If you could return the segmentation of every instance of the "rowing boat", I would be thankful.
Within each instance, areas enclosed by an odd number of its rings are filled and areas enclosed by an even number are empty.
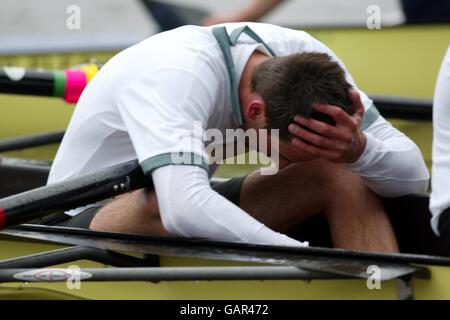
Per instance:
[[[407,197],[384,200],[403,253],[396,255],[375,255],[332,249],[328,227],[323,217],[313,219],[291,234],[292,237],[306,237],[315,246],[309,249],[293,251],[265,246],[238,245],[231,243],[214,243],[204,240],[170,239],[101,233],[63,228],[27,225],[10,228],[0,233],[0,298],[29,298],[166,299],[309,299],[409,299],[450,298],[445,288],[445,282],[449,275],[450,259],[443,257],[447,249],[443,241],[433,235],[429,224],[428,195],[413,195]],[[105,191],[120,191],[119,185],[141,187],[145,186],[136,164],[129,165],[116,177],[109,172],[91,176],[76,187],[72,184],[41,190],[47,179],[50,162],[44,161],[3,158],[0,164],[0,205],[7,218],[3,217],[3,226],[27,222],[23,214],[41,214],[60,209],[68,209],[62,205],[75,206],[98,200],[99,194],[103,197],[116,195]],[[387,97],[374,97],[383,115],[412,119],[431,120],[431,101]],[[61,139],[63,131],[48,134],[0,141],[0,150],[5,151],[57,142]],[[379,290],[370,283],[370,266],[379,266],[384,277]],[[77,287],[66,283],[74,277],[70,265],[80,269],[81,286]],[[10,207],[18,209],[11,216]],[[31,189],[34,194],[24,192]],[[88,200],[82,200],[84,193]]]
[[[161,238],[155,237],[95,232],[87,230],[33,225],[22,225],[4,230],[0,234],[0,292],[0,298],[103,299],[334,299],[450,299],[447,282],[450,278],[450,259],[441,255],[448,249],[442,240],[434,236],[429,225],[428,197],[424,195],[413,195],[395,199],[386,199],[385,204],[397,235],[402,254],[376,254],[332,249],[328,230],[325,220],[319,217],[289,235],[295,237],[306,236],[315,247],[295,249],[268,246],[215,242],[199,239]],[[36,188],[45,183],[49,168],[46,163],[4,158],[0,168],[0,198]],[[379,290],[371,284],[373,265],[380,269],[381,281]],[[74,279],[73,266],[80,268],[77,272],[81,280],[78,289],[67,284]],[[124,173],[132,183],[137,177],[132,163]],[[103,189],[100,181],[96,180],[98,188]],[[0,203],[4,206],[7,201],[3,199]],[[71,195],[64,193],[67,200]],[[117,178],[123,178],[121,172]]]

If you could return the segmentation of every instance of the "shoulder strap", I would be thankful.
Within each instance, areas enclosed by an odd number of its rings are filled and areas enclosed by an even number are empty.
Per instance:
[[[375,105],[373,103],[366,112],[365,110],[361,126],[363,130],[365,130],[373,124],[377,119],[380,115],[380,114]]]
[[[233,59],[231,54],[230,45],[230,40],[225,27],[214,27],[212,30],[213,34],[215,37],[223,54],[226,66],[228,72],[231,91],[231,103],[232,109],[235,119],[239,125],[243,125],[243,118],[240,107],[238,92],[238,82],[236,78],[235,69]]]
[[[238,91],[238,79],[236,78],[235,69],[230,47],[235,45],[243,32],[248,35],[258,43],[263,44],[268,51],[274,56],[275,56],[274,52],[252,29],[247,26],[243,26],[234,30],[229,37],[225,27],[214,27],[212,30],[213,34],[216,39],[223,54],[226,66],[228,72],[231,91],[231,98],[232,110],[236,120],[239,125],[243,125],[243,118],[240,107]]]
[[[252,29],[246,25],[246,26],[241,27],[234,30],[233,31],[229,36],[231,45],[234,46],[237,42],[242,33],[245,33],[258,43],[259,43],[263,44],[268,51],[269,51],[272,56],[276,56],[274,52]]]

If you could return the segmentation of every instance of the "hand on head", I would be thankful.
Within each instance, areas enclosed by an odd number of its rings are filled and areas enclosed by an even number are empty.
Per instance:
[[[351,163],[355,162],[359,159],[365,148],[366,142],[366,137],[360,126],[364,115],[364,108],[357,90],[349,89],[349,96],[354,110],[354,114],[350,115],[341,108],[333,105],[323,104],[317,104],[312,107],[316,111],[331,116],[337,124],[334,126],[311,118],[307,118],[299,116],[294,116],[294,122],[289,125],[289,132],[296,137],[292,140],[292,144],[298,150],[311,154],[315,156],[324,158],[337,163]]]

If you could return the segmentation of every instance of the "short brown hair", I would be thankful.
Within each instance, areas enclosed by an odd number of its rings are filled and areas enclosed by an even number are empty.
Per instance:
[[[267,129],[279,129],[280,138],[286,139],[291,136],[288,130],[288,125],[293,121],[293,117],[298,114],[309,118],[313,111],[312,107],[313,103],[325,103],[338,106],[350,114],[354,112],[347,92],[352,86],[345,80],[345,73],[341,66],[326,53],[308,52],[269,59],[256,68],[251,77],[251,90],[260,95],[267,105],[268,111]]]

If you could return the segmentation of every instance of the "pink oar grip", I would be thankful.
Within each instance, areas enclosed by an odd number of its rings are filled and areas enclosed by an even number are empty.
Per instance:
[[[68,69],[70,70],[65,70],[66,80],[66,87],[65,91],[64,96],[65,101],[69,103],[76,103],[87,84],[87,78],[85,72],[81,70],[74,70]]]

